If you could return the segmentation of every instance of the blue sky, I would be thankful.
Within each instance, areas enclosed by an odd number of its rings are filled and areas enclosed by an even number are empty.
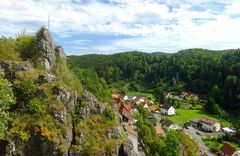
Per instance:
[[[119,52],[136,50],[148,52],[175,52],[182,49],[193,48],[226,49],[240,48],[240,0],[230,0],[226,1],[218,0],[20,0],[0,0],[0,35],[3,36],[15,37],[17,33],[24,30],[30,34],[35,34],[39,27],[44,25],[47,26],[49,13],[50,17],[50,30],[56,43],[63,46],[67,55],[80,55],[92,53],[102,53],[107,54]]]

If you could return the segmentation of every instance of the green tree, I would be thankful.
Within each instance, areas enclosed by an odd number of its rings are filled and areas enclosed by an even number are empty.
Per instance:
[[[213,97],[209,97],[207,104],[205,106],[205,110],[209,113],[217,115],[221,115],[221,109],[220,109],[218,104],[216,103],[214,98]]]
[[[27,103],[32,99],[36,97],[37,97],[38,87],[38,85],[35,80],[34,80],[30,78],[27,78],[25,79],[20,83],[19,88],[19,92],[20,92],[19,96],[21,100],[26,102]]]
[[[10,82],[9,82],[5,79],[2,77],[4,76],[2,71],[0,68],[0,122],[0,140],[2,140],[6,139],[6,133],[8,130],[8,123],[11,118],[10,113],[9,115],[9,110],[11,106],[15,104],[15,99],[11,86]]]
[[[178,156],[179,154],[178,148],[180,143],[180,139],[179,134],[175,131],[172,130],[168,132],[167,135],[165,143],[166,145],[165,151],[165,155],[170,156]]]
[[[162,88],[160,87],[159,87],[155,89],[154,92],[155,99],[157,102],[164,103],[164,93]]]

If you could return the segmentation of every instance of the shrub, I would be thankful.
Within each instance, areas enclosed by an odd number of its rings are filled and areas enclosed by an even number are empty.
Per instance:
[[[106,108],[104,112],[103,113],[104,118],[110,121],[114,121],[115,119],[115,113],[110,109]]]
[[[39,98],[34,98],[30,100],[27,106],[29,112],[34,114],[35,113],[41,113],[43,111],[42,108],[41,102]]]
[[[18,35],[18,36],[16,40],[16,50],[20,52],[22,58],[25,59],[31,59],[32,57],[37,51],[36,40],[37,42],[36,36],[25,35],[23,32],[22,34]]]

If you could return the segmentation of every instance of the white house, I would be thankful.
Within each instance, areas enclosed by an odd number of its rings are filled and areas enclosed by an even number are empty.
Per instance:
[[[129,101],[135,100],[137,97],[135,96],[125,95],[123,99],[126,101],[128,100]]]
[[[220,123],[214,120],[207,118],[203,118],[199,120],[200,125],[201,125],[200,127],[204,130],[206,131],[217,132],[221,130],[221,126]]]
[[[228,127],[226,127],[222,128],[223,132],[226,133],[236,133],[236,130],[234,130]]]
[[[173,106],[167,105],[163,105],[161,108],[161,113],[162,113],[169,116],[171,115],[175,115],[176,113],[175,108]]]

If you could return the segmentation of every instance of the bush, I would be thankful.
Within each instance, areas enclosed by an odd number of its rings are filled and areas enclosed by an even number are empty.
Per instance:
[[[16,50],[20,52],[22,58],[25,59],[31,59],[33,55],[37,52],[37,48],[36,43],[37,39],[36,36],[32,36],[26,35],[23,33],[19,35],[18,36],[16,40]]]
[[[36,80],[30,79],[29,78],[24,80],[20,83],[19,88],[20,93],[19,95],[22,100],[26,102],[28,102],[32,99],[36,97],[37,97],[38,88],[38,84],[34,81]]]
[[[34,114],[35,113],[41,113],[43,110],[42,111],[43,107],[42,109],[42,104],[39,98],[34,98],[30,100],[27,106],[29,112]]]
[[[105,118],[110,121],[114,121],[115,119],[115,113],[110,109],[106,108],[104,112],[103,113],[104,118]]]

